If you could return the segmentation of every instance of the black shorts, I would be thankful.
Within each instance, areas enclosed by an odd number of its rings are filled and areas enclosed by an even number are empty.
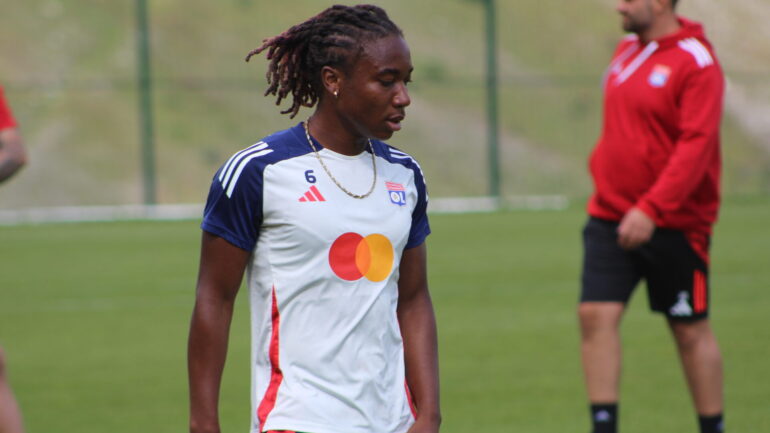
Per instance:
[[[618,223],[591,217],[583,230],[584,246],[584,258],[582,276],[581,302],[606,301],[627,303],[640,280],[645,279],[647,284],[649,305],[651,310],[663,313],[672,320],[698,320],[708,316],[709,299],[708,264],[693,248],[684,232],[677,230],[657,228],[650,241],[634,250],[627,251],[618,246],[617,233]]]

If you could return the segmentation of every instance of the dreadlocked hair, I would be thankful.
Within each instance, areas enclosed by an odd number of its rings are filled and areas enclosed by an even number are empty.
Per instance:
[[[302,23],[294,26],[279,35],[264,40],[261,46],[249,52],[245,59],[247,63],[251,57],[267,50],[266,58],[270,61],[266,77],[269,85],[264,95],[276,95],[276,106],[291,93],[293,100],[291,107],[280,112],[283,114],[291,113],[290,118],[295,117],[302,106],[312,107],[319,101],[322,90],[320,71],[323,66],[330,66],[345,70],[353,64],[362,51],[364,43],[391,35],[402,36],[402,32],[390,19],[383,9],[373,5],[364,4],[355,6],[334,5]]]

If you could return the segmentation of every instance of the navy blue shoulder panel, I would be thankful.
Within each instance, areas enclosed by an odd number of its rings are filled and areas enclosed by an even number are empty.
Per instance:
[[[253,250],[259,234],[259,228],[262,222],[263,174],[266,167],[284,160],[304,155],[311,151],[304,138],[304,133],[301,124],[289,129],[277,132],[261,140],[253,145],[234,154],[222,165],[213,178],[204,212],[202,229],[226,240],[232,244],[247,251]]]
[[[372,143],[375,155],[381,157],[394,164],[398,164],[412,170],[414,174],[414,182],[418,194],[417,203],[412,213],[412,224],[409,238],[406,245],[406,249],[418,246],[423,243],[425,239],[430,233],[430,228],[427,215],[428,194],[423,172],[418,162],[408,154],[396,148],[378,140],[373,140]]]

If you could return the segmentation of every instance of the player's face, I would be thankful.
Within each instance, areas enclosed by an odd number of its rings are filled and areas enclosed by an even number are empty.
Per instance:
[[[653,0],[619,0],[616,9],[622,17],[622,26],[625,31],[639,34],[651,26],[654,18]]]
[[[394,132],[401,129],[401,122],[405,116],[405,109],[411,102],[406,85],[410,81],[413,68],[409,49],[404,39],[394,35],[369,42],[364,45],[362,54],[353,66],[349,75],[340,89],[338,103],[342,110],[345,120],[357,135],[384,140],[390,138]]]

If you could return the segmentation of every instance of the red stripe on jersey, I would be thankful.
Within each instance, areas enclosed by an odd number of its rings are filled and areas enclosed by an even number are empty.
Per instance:
[[[320,192],[315,185],[314,185],[310,187],[310,190],[318,200],[319,201],[326,201],[322,194]]]
[[[700,279],[699,270],[694,270],[693,273],[692,294],[693,292],[693,307],[696,313],[697,313],[700,307],[699,303],[700,301]]]
[[[698,291],[695,298],[698,300],[695,310],[696,314],[704,311],[706,307],[706,279],[703,275],[703,272],[695,271],[695,273],[698,277]]]
[[[269,348],[269,357],[272,368],[270,383],[261,402],[258,407],[257,412],[260,432],[261,431],[268,416],[273,409],[275,405],[278,389],[282,381],[283,375],[279,363],[279,332],[280,318],[274,286],[272,292],[272,330]]]
[[[708,235],[703,233],[692,231],[686,232],[686,237],[689,244],[695,253],[708,265],[710,261],[709,258],[709,246],[710,240]]]
[[[318,200],[312,195],[310,191],[309,191],[305,193],[305,198],[309,201],[314,202]]]
[[[706,311],[706,307],[708,304],[708,287],[706,284],[706,275],[702,272],[698,272],[700,275],[700,313]]]
[[[412,395],[408,384],[406,380],[404,382],[407,400],[412,414],[415,419],[417,418],[417,409],[413,401]]]
[[[706,280],[704,275],[702,272],[698,272],[699,276],[699,307],[698,312],[705,311],[707,301],[706,292]]]
[[[704,274],[699,270],[695,270],[693,278],[694,282],[694,286],[693,293],[694,299],[693,301],[695,313],[701,313],[706,311],[707,305],[707,292],[706,279]]]

